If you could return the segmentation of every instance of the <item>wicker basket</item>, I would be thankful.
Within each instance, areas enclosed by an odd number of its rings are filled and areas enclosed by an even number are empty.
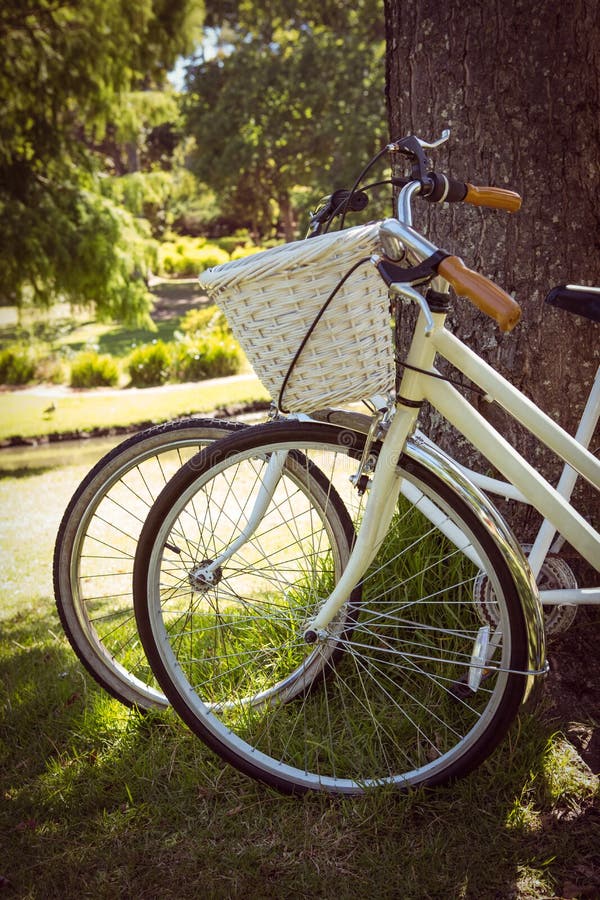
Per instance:
[[[222,309],[257,375],[275,401],[294,355],[323,305],[340,280],[356,262],[378,251],[378,223],[287,244],[206,270],[200,277],[200,284]],[[298,358],[286,386],[281,405],[287,410],[308,412],[327,406],[356,401],[389,390],[393,383],[392,348],[387,288],[373,265],[366,263],[353,272],[327,307]]]

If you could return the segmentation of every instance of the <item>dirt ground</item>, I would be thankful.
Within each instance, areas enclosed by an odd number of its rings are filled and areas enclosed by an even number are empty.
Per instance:
[[[549,640],[547,653],[550,664],[550,673],[546,680],[544,695],[545,702],[549,704],[551,715],[556,717],[558,726],[563,730],[583,760],[595,774],[600,774],[600,610],[588,607],[579,609],[573,623],[567,631]]]

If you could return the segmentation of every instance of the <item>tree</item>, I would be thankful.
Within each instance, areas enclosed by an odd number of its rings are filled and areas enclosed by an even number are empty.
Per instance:
[[[444,211],[431,210],[428,227],[441,246],[462,256],[467,264],[487,275],[517,297],[524,309],[523,323],[507,338],[463,301],[456,302],[454,328],[555,419],[572,432],[597,366],[600,348],[597,324],[547,307],[541,301],[549,289],[559,283],[598,283],[600,164],[600,44],[598,40],[597,4],[591,0],[576,0],[567,6],[557,0],[543,0],[534,6],[514,0],[465,5],[454,0],[442,4],[429,0],[416,4],[395,0],[385,0],[387,55],[387,90],[390,127],[394,137],[410,133],[426,137],[438,136],[446,125],[452,128],[451,146],[442,162],[454,177],[477,184],[495,184],[515,189],[524,195],[523,209],[516,215],[454,207]],[[481,412],[500,422],[512,443],[553,478],[557,474],[558,464],[527,435],[482,402]],[[580,497],[582,510],[598,521],[598,496],[584,482]],[[439,424],[430,420],[428,428],[439,436]],[[418,218],[428,221],[425,211]]]
[[[209,21],[223,30],[227,42],[222,52],[210,59],[202,59],[189,71],[185,108],[189,131],[196,137],[197,149],[191,163],[198,177],[218,192],[227,206],[263,236],[271,231],[274,218],[279,218],[287,239],[297,236],[293,191],[298,186],[337,188],[351,181],[384,138],[385,114],[383,91],[383,40],[376,33],[380,25],[380,10],[369,19],[369,29],[361,26],[376,3],[340,4],[291,4],[274,2],[266,5],[249,3],[208,9]]]
[[[97,183],[102,161],[93,154],[124,95],[133,88],[160,84],[179,53],[190,51],[203,9],[199,0],[87,0],[81,2],[54,0],[9,0],[0,7],[0,94],[5,100],[0,125],[0,211],[3,225],[0,252],[0,285],[5,302],[49,304],[59,296],[78,302],[95,302],[99,314],[133,319],[147,308],[147,293],[141,276],[147,265],[147,236],[136,227],[135,220],[100,194]]]

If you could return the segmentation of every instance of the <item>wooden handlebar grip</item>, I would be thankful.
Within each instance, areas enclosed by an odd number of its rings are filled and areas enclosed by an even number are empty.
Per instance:
[[[494,187],[479,187],[467,184],[467,193],[463,201],[476,206],[483,206],[491,208],[503,209],[511,212],[515,212],[519,210],[522,203],[522,199],[518,193],[512,191]]]
[[[461,259],[455,256],[448,256],[437,267],[438,273],[450,283],[458,294],[468,298],[483,312],[497,321],[503,331],[511,331],[521,318],[521,309],[518,303],[503,290],[482,275],[469,269],[464,264]]]

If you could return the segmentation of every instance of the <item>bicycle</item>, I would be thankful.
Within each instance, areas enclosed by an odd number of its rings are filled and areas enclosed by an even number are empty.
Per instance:
[[[241,423],[198,417],[191,417],[144,430],[126,439],[101,458],[76,489],[63,515],[54,548],[53,569],[55,603],[63,629],[77,657],[100,686],[123,704],[141,709],[164,708],[169,704],[151,671],[138,638],[134,615],[131,582],[135,546],[146,514],[171,475],[204,445],[245,426]],[[315,234],[335,216],[340,194],[326,216],[321,210],[311,230]],[[349,556],[346,535],[348,523],[345,519],[340,532],[337,528],[331,533],[344,535],[336,552],[339,559]],[[361,200],[353,202],[355,208],[360,208]]]
[[[447,140],[447,134],[433,145],[412,137],[391,143],[386,150],[409,158],[412,169],[400,192],[396,218],[308,241],[300,250],[277,248],[259,261],[259,278],[250,281],[259,300],[271,290],[264,282],[288,268],[299,252],[298,280],[312,284],[325,268],[339,265],[335,242],[372,249],[343,276],[311,321],[307,349],[328,353],[327,318],[338,300],[342,314],[330,321],[342,331],[355,306],[344,289],[359,268],[367,309],[359,308],[359,343],[352,332],[341,344],[352,360],[349,384],[328,389],[312,360],[298,378],[299,390],[288,390],[298,354],[284,364],[286,403],[297,418],[271,422],[219,440],[190,460],[167,484],[149,513],[139,538],[134,567],[134,604],[139,633],[156,678],[181,718],[223,758],[248,774],[290,794],[314,790],[355,795],[377,785],[435,785],[466,774],[486,759],[507,731],[538,676],[546,672],[542,610],[533,574],[516,540],[488,499],[448,456],[413,433],[425,400],[455,426],[595,569],[600,569],[600,535],[505,441],[434,367],[437,355],[448,360],[599,490],[600,462],[445,328],[451,286],[508,331],[519,322],[519,305],[501,289],[425,238],[411,224],[414,197],[516,209],[521,199],[510,191],[467,186],[430,171],[425,151]],[[374,416],[368,433],[317,421],[301,411],[323,405],[323,398],[342,390],[367,392],[390,376],[385,336],[374,350],[370,338],[386,316],[388,291],[398,319],[399,300],[419,304],[419,314],[405,359],[397,359],[394,404]],[[257,325],[246,316],[239,265],[229,264],[204,277],[228,316],[237,309],[246,327]],[[357,532],[348,561],[337,566],[328,509],[340,502],[350,511]],[[281,367],[262,334],[256,364],[266,359],[281,387]],[[301,472],[306,486],[300,510],[292,499]],[[273,345],[281,344],[280,311],[274,307]],[[569,304],[585,296],[581,290],[564,290],[561,302]],[[317,326],[324,326],[325,341],[319,346]],[[312,396],[303,395],[303,384],[311,384]],[[424,296],[414,286],[432,285]],[[252,338],[245,345],[252,358]]]
[[[128,437],[99,460],[76,489],[63,515],[54,547],[53,568],[55,601],[61,623],[73,649],[84,666],[101,687],[125,705],[146,709],[167,707],[167,701],[152,674],[139,640],[134,616],[131,583],[135,547],[147,512],[170,477],[204,445],[244,426],[232,422],[196,417],[191,417],[147,429]]]

